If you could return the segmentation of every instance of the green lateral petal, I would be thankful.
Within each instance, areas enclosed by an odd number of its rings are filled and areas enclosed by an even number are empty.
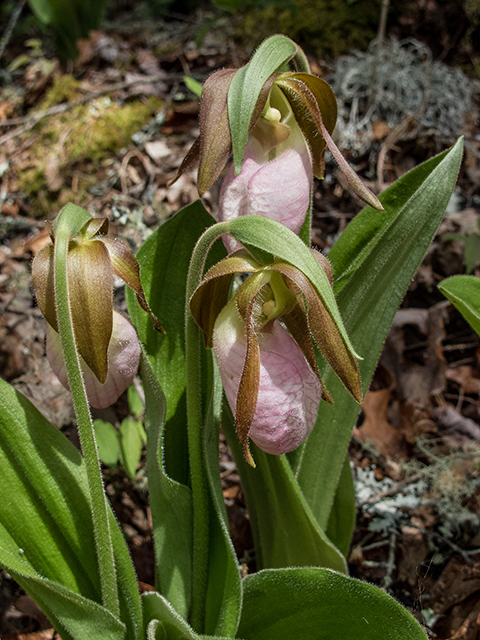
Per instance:
[[[68,254],[68,278],[71,309],[76,342],[80,354],[102,384],[106,381],[108,370],[107,353],[113,326],[113,276],[111,263],[108,251],[103,242],[94,240],[71,247]]]
[[[35,256],[32,265],[32,278],[37,302],[42,314],[50,325],[58,332],[55,304],[54,277],[54,245],[49,245],[42,248]]]

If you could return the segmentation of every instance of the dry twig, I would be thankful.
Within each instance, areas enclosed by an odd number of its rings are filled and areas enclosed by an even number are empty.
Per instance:
[[[13,10],[8,24],[0,41],[0,60],[9,42],[14,29],[20,15],[27,0],[19,0],[16,6]]]

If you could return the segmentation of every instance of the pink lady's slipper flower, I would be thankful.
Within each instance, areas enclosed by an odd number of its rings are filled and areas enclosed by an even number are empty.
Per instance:
[[[230,170],[222,189],[219,218],[225,221],[241,215],[262,215],[276,219],[295,231],[299,230],[305,219],[310,203],[313,176],[323,179],[325,148],[329,148],[354,193],[372,207],[383,211],[381,203],[361,181],[342,155],[331,137],[337,118],[337,103],[332,89],[322,78],[303,71],[274,72],[260,87],[252,76],[260,74],[263,44],[249,63],[240,69],[222,69],[212,74],[203,85],[200,107],[200,134],[182,163],[173,182],[199,159],[197,186],[200,197],[207,191],[221,174],[233,151],[235,167]],[[296,52],[305,57],[298,46]],[[255,72],[249,67],[253,63]]]
[[[280,454],[294,449],[308,436],[316,420],[320,398],[333,401],[321,382],[314,351],[314,340],[330,365],[357,401],[361,401],[361,384],[356,359],[319,293],[302,271],[288,263],[277,260],[263,267],[246,251],[241,249],[210,269],[191,298],[190,307],[196,321],[204,332],[207,347],[213,346],[226,395],[236,419],[236,427],[247,461],[254,466],[248,443],[250,438],[266,453]],[[233,298],[227,301],[234,274],[250,274],[238,288]],[[332,270],[327,259],[318,255],[319,264],[330,280]]]
[[[135,291],[140,306],[151,315],[157,329],[162,330],[147,304],[140,280],[138,262],[122,243],[106,235],[108,231],[108,218],[98,219],[91,218],[77,234],[70,238],[67,260],[69,303],[76,345],[81,359],[87,393],[91,405],[101,409],[112,404],[131,383],[138,367],[140,348],[135,331],[128,321],[113,310],[113,275],[119,276]],[[47,356],[63,385],[68,386],[61,351],[57,320],[54,280],[54,247],[55,239],[52,225],[50,233],[53,244],[46,246],[37,253],[32,264],[32,275],[37,301],[41,311],[48,323],[47,336]]]
[[[260,354],[258,390],[258,399],[250,426],[248,436],[259,448],[268,453],[278,455],[292,450],[299,446],[309,434],[314,426],[322,393],[322,386],[314,371],[312,370],[299,346],[279,322],[274,322],[268,330],[259,330],[256,335]],[[236,411],[239,386],[247,354],[247,338],[245,324],[237,308],[235,300],[231,300],[217,317],[213,334],[213,346],[227,399],[232,409]]]
[[[313,177],[312,162],[307,144],[296,122],[288,103],[277,88],[278,106],[283,106],[286,116],[282,118],[281,112],[277,108],[270,107],[253,128],[251,138],[245,148],[244,158],[240,174],[236,176],[233,164],[222,185],[219,207],[219,221],[225,221],[248,215],[258,215],[276,220],[298,234],[305,220],[310,204]],[[229,252],[241,247],[231,236],[225,236],[223,240]]]

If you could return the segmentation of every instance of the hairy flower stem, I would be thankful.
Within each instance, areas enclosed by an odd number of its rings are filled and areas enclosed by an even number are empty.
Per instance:
[[[100,579],[102,603],[114,616],[119,617],[119,606],[116,575],[109,521],[108,507],[104,491],[92,420],[81,371],[78,352],[76,346],[69,302],[67,259],[69,240],[90,218],[86,211],[72,205],[67,205],[60,214],[57,220],[54,261],[54,282],[58,325],[69,383],[78,425],[79,436],[85,463],[91,502],[92,516]]]
[[[192,316],[189,305],[191,297],[202,279],[208,253],[212,245],[225,231],[227,223],[220,223],[206,230],[197,243],[192,256],[187,281],[185,318],[186,322],[186,383],[188,436],[194,520],[193,541],[192,606],[190,616],[190,623],[197,632],[203,632],[208,578],[208,560],[210,497],[205,472],[206,459],[204,441],[206,409],[202,407],[201,384],[202,369],[201,365],[202,333]]]

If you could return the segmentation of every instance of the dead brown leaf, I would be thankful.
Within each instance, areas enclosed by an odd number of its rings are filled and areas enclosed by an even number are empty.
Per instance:
[[[453,406],[449,405],[447,406],[437,407],[432,410],[432,415],[438,425],[440,433],[454,439],[458,444],[463,445],[469,440],[476,440],[480,438],[480,426],[473,420],[462,416]]]
[[[403,458],[406,454],[406,447],[402,432],[398,429],[394,428],[388,421],[387,412],[390,399],[390,388],[367,392],[363,404],[363,409],[365,418],[358,432],[360,438],[364,441],[371,441],[378,450],[383,454],[387,456],[392,456],[396,455]]]
[[[479,600],[461,626],[446,640],[478,640],[480,635],[480,600]]]
[[[455,605],[459,604],[471,596],[480,592],[480,560],[474,562],[470,565],[466,565],[464,561],[454,557],[449,562],[431,591],[431,596],[432,600],[435,604],[435,609],[436,613],[444,614]]]
[[[49,155],[46,160],[44,173],[47,187],[50,192],[56,192],[62,187],[64,183],[64,179],[61,173],[60,168],[60,163],[58,158],[52,155]]]
[[[418,568],[425,560],[429,554],[430,550],[421,531],[414,527],[404,525],[401,528],[402,536],[400,546],[403,552],[398,567],[398,577],[401,582],[407,581],[413,587],[417,585],[419,577]]]
[[[8,634],[2,635],[2,640],[61,640],[61,637],[57,634],[53,628],[43,630],[29,633],[22,633]]]
[[[463,365],[462,366],[447,369],[445,373],[446,378],[460,385],[461,389],[464,394],[475,394],[480,395],[480,379],[474,376],[472,366]]]
[[[14,104],[10,100],[6,100],[2,102],[0,102],[0,122],[4,122],[5,121],[14,114]]]
[[[396,315],[389,334],[382,357],[382,362],[395,374],[397,393],[403,400],[410,400],[418,409],[425,409],[429,407],[431,397],[441,393],[445,386],[445,373],[446,365],[442,350],[442,342],[445,336],[444,319],[449,302],[443,301],[428,309],[419,309],[411,308],[399,310]]]

